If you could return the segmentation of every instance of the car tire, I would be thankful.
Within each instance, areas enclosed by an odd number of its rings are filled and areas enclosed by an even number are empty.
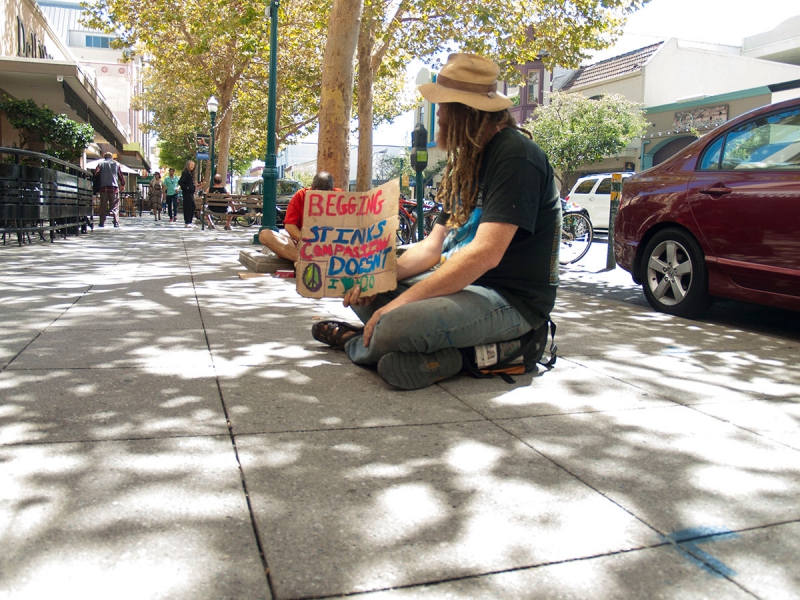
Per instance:
[[[670,228],[658,232],[645,247],[640,273],[643,290],[647,300],[651,307],[658,311],[686,318],[694,318],[708,309],[714,303],[708,292],[708,273],[702,250],[694,237],[686,231],[678,228]]]

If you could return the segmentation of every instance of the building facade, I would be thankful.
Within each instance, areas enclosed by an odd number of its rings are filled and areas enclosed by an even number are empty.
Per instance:
[[[800,15],[785,21],[773,30],[744,38],[741,47],[670,39],[574,70],[556,68],[549,73],[539,60],[516,66],[522,73],[523,85],[518,87],[504,86],[505,93],[516,100],[510,110],[520,124],[525,124],[538,105],[547,105],[550,92],[578,93],[591,97],[614,93],[643,105],[652,128],[643,137],[633,141],[624,151],[599,163],[583,166],[573,176],[572,182],[582,176],[595,173],[642,170],[658,164],[696,139],[728,120],[760,106],[800,96]],[[429,165],[444,156],[435,143],[436,125],[435,106],[423,99],[416,109],[414,122],[423,123],[429,132]],[[423,67],[418,74],[416,85],[435,81],[436,75]]]
[[[580,93],[589,97],[615,92],[643,105],[652,129],[617,156],[608,157],[601,163],[584,166],[575,173],[575,178],[594,173],[646,169],[662,162],[696,139],[730,119],[763,105],[800,96],[800,16],[783,23],[771,32],[744,38],[742,46],[731,46],[690,42],[673,38],[584,67],[572,73],[560,88],[563,92]]]
[[[17,99],[30,99],[77,122],[90,124],[95,132],[95,144],[87,153],[88,159],[110,150],[122,164],[137,170],[150,170],[148,138],[140,131],[141,113],[134,115],[129,107],[139,79],[131,66],[122,62],[122,51],[110,51],[102,46],[109,35],[80,31],[76,25],[82,8],[76,4],[51,2],[39,4],[34,0],[5,0],[5,10],[0,12],[0,27],[3,33],[0,43],[0,94]],[[115,58],[109,53],[103,62],[94,61],[88,56],[82,60],[74,54],[70,41],[75,48],[97,43],[100,50],[114,53]],[[0,146],[12,146],[18,143],[18,136],[4,117],[0,117]],[[116,69],[116,75],[126,83],[115,86],[101,76],[103,67],[109,71]],[[51,24],[61,20],[74,24],[60,31]],[[69,20],[58,17],[58,11],[71,15]]]

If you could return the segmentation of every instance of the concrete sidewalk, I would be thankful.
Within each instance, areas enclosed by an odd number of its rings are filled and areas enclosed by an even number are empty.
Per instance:
[[[296,295],[293,279],[239,278],[238,251],[248,245],[255,230],[202,231],[144,217],[67,240],[0,249],[0,599],[331,598],[354,594],[371,600],[403,598],[593,598],[800,598],[800,340],[670,317],[642,307],[564,289],[554,310],[560,359],[552,372],[517,378],[517,383],[457,377],[418,392],[394,392],[374,372],[351,365],[344,354],[316,344],[309,331],[314,319],[334,315],[356,320],[335,301],[313,301]]]

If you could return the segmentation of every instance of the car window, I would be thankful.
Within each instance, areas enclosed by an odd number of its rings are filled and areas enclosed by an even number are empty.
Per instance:
[[[723,136],[710,145],[705,151],[699,163],[699,170],[703,171],[712,170],[718,170],[722,146],[725,138]]]
[[[612,179],[607,177],[601,180],[596,190],[595,194],[611,194],[611,189]]]
[[[288,181],[277,181],[277,195],[293,195],[299,188],[297,183]]]
[[[722,153],[721,168],[725,170],[760,169],[800,170],[800,108],[767,116],[746,123],[726,135],[724,149]]]
[[[598,179],[589,179],[582,182],[577,186],[573,193],[590,193]]]

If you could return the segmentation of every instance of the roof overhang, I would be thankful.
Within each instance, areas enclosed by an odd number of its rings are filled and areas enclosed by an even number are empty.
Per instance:
[[[20,58],[14,57],[1,57],[0,62],[0,87],[13,97],[19,99],[33,99],[37,104],[45,105],[56,113],[63,114],[75,121],[92,125],[95,131],[95,141],[112,145],[120,156],[124,151],[124,147],[128,142],[126,134],[121,130],[120,125],[102,96],[79,66],[75,62]],[[146,162],[137,166],[144,169]]]
[[[139,143],[132,143],[130,144],[124,144],[122,153],[118,155],[117,161],[129,167],[140,169],[144,168],[149,172],[151,168]]]

